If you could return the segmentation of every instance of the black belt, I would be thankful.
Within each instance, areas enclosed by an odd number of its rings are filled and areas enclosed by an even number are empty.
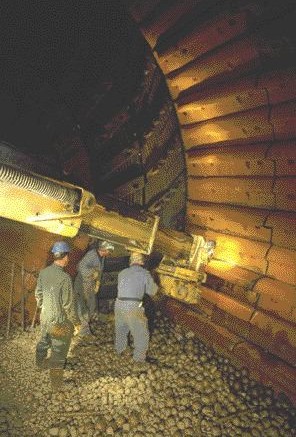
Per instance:
[[[142,302],[142,299],[137,298],[123,297],[118,297],[117,299],[121,301],[129,301]]]

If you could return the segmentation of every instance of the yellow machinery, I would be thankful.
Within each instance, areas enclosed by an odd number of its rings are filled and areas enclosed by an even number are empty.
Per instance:
[[[93,194],[77,186],[21,170],[8,164],[0,164],[0,216],[9,219],[25,223],[65,237],[74,237],[80,232],[99,239],[105,239],[123,247],[129,251],[135,251],[149,255],[152,251],[160,253],[163,257],[157,270],[163,290],[173,297],[192,303],[198,302],[198,283],[203,282],[205,275],[202,267],[208,262],[213,250],[213,242],[206,242],[203,237],[188,234],[159,227],[159,216],[149,216],[143,221],[123,216],[98,204]]]

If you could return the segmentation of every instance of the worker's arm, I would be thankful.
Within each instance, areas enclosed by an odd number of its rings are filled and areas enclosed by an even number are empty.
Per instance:
[[[154,280],[150,272],[147,271],[146,273],[145,293],[149,295],[150,296],[155,296],[158,290],[158,286],[156,282]]]
[[[62,285],[62,298],[63,306],[68,318],[74,325],[78,325],[79,324],[79,320],[76,309],[75,305],[73,287],[71,278],[70,276],[65,278]]]
[[[42,276],[40,273],[37,280],[37,282],[35,290],[35,296],[37,303],[37,307],[40,308],[42,307],[43,297],[42,280]]]
[[[78,269],[81,275],[84,280],[96,280],[96,277],[102,269],[102,263],[95,250],[90,250],[82,259],[79,264],[79,265]]]

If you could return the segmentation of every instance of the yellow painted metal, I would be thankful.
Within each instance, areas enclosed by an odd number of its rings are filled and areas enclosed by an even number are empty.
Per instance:
[[[183,267],[166,265],[163,261],[157,269],[158,273],[167,275],[178,278],[183,279],[187,281],[197,282],[200,278],[199,277],[199,273],[193,270],[187,269]]]
[[[79,187],[63,182],[56,181],[36,174],[23,171],[1,163],[0,168],[0,216],[16,221],[28,224],[62,236],[73,237],[80,231],[93,237],[110,241],[122,246],[127,250],[150,254],[152,249],[162,254],[164,257],[160,267],[162,274],[190,282],[198,282],[204,276],[199,272],[207,260],[205,251],[206,243],[204,238],[200,236],[193,236],[180,232],[167,229],[159,229],[159,216],[149,216],[143,221],[122,216],[116,212],[107,210],[102,205],[96,204],[94,195]]]
[[[68,237],[73,237],[78,233],[82,218],[81,216],[92,209],[95,202],[94,196],[81,188],[65,183],[60,183],[48,178],[42,177],[43,184],[52,183],[58,188],[70,189],[72,193],[76,193],[79,200],[79,208],[76,209],[75,205],[71,204],[45,193],[41,193],[36,187],[28,189],[25,181],[20,183],[8,178],[0,178],[0,216],[9,219],[29,224],[53,233]],[[40,183],[40,176],[30,173],[29,177],[35,181],[35,177]],[[21,171],[13,169],[13,175],[17,177],[22,175]]]
[[[83,219],[82,230],[92,236],[104,239],[123,246],[128,250],[142,252],[140,253],[149,254],[152,250],[154,239],[158,225],[159,219],[158,217],[152,217],[143,222],[128,217],[124,217],[113,211],[107,211],[103,206],[96,204],[92,212],[84,216]]]
[[[165,295],[167,295],[175,299],[185,302],[189,304],[198,304],[200,297],[200,291],[196,281],[189,281],[185,278],[180,278],[174,277],[170,275],[164,274],[160,274],[160,286]]]

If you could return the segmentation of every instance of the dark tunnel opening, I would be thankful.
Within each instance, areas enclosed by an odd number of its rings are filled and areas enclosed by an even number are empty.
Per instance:
[[[4,56],[1,80],[1,138],[28,155],[47,162],[52,167],[59,165],[60,177],[69,176],[62,165],[73,157],[73,146],[69,145],[75,136],[85,162],[84,174],[72,174],[68,177],[73,183],[83,182],[84,188],[90,188],[90,179],[97,189],[103,152],[100,139],[104,132],[104,126],[113,114],[123,107],[128,105],[143,74],[143,64],[145,45],[123,6],[118,2],[91,2],[71,2],[23,4],[17,9],[10,1],[1,5],[1,51]]]

